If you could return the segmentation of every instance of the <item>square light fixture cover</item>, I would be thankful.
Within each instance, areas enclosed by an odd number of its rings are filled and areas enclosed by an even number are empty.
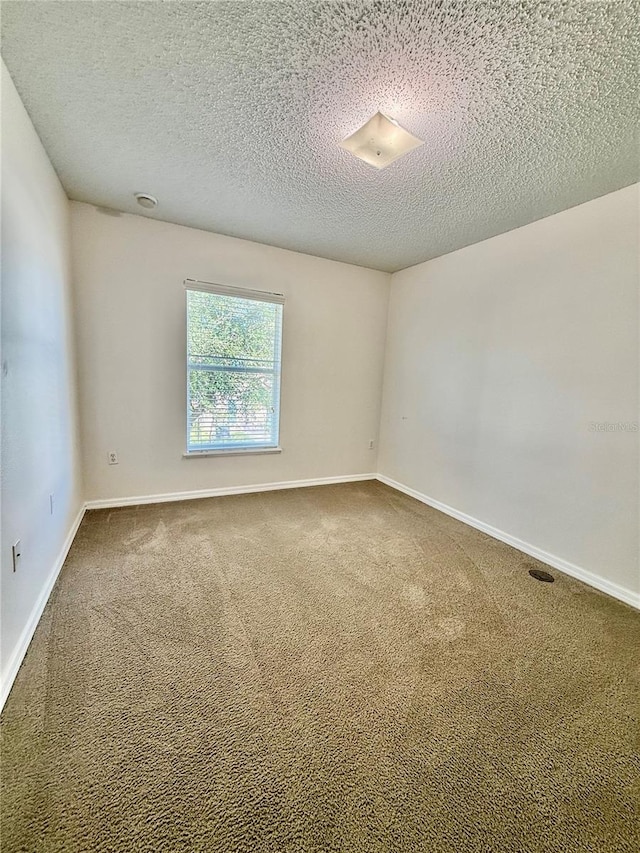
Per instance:
[[[370,119],[359,129],[340,143],[342,147],[367,163],[380,170],[410,151],[425,143],[403,128],[394,120],[379,112]]]

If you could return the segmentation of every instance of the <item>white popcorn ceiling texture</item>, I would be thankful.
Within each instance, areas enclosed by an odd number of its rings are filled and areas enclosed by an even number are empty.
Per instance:
[[[465,246],[630,184],[638,179],[638,4],[635,0],[526,2],[454,0],[398,0],[394,2],[15,2],[2,2],[4,59],[70,198],[392,272]],[[380,172],[359,161],[337,145],[379,109],[425,140],[425,145]],[[147,214],[132,199],[134,190],[157,195],[159,208]]]

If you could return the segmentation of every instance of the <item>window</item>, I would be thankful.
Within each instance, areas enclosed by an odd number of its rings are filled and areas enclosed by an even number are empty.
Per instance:
[[[187,453],[245,451],[265,449],[278,449],[283,296],[275,294],[186,281],[187,317]]]

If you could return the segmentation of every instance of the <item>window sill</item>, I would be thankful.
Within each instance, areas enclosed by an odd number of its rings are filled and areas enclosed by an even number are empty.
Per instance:
[[[282,447],[261,447],[259,448],[247,448],[229,449],[207,450],[201,450],[187,451],[183,453],[183,458],[196,458],[208,456],[226,456],[255,455],[281,453]]]

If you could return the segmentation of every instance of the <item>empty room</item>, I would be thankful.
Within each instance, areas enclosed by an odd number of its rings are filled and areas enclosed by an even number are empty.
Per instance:
[[[640,560],[639,555],[640,7],[636,0],[168,0],[1,0],[2,211],[1,752],[0,847],[4,853],[635,853],[640,849]]]

